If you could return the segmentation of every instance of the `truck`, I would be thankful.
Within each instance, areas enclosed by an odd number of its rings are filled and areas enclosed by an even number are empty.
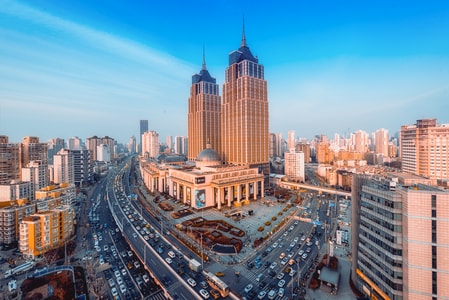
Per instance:
[[[6,271],[5,274],[5,278],[7,278],[13,275],[17,275],[32,269],[34,267],[34,263],[33,261],[29,261],[12,269]]]
[[[189,262],[189,267],[192,271],[199,272],[201,271],[201,263],[194,259],[191,259]]]

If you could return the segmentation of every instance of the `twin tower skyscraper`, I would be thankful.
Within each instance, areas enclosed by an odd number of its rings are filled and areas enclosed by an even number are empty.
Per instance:
[[[223,164],[241,165],[248,167],[256,167],[265,174],[269,174],[269,120],[267,86],[267,82],[264,78],[264,68],[252,54],[246,42],[245,31],[243,25],[241,46],[229,54],[229,65],[226,69],[222,97],[220,97],[219,86],[207,70],[204,53],[202,67],[199,73],[192,76],[192,83],[188,105],[188,159],[194,161],[199,153],[207,147],[208,143],[220,156]]]

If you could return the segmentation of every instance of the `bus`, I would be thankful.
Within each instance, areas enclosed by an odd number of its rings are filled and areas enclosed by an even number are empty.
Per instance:
[[[229,289],[228,285],[212,273],[205,271],[205,278],[208,284],[214,289],[218,291],[223,298],[228,296],[229,294]]]

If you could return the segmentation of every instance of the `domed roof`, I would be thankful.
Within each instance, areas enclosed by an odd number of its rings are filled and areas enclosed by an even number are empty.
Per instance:
[[[213,149],[210,146],[210,144],[207,144],[207,148],[201,151],[198,155],[196,159],[197,162],[218,162],[220,161],[220,157],[218,153]]]

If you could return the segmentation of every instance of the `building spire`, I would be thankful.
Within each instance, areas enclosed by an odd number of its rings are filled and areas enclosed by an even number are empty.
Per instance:
[[[242,30],[242,38],[241,45],[239,46],[243,47],[247,47],[246,40],[245,31],[244,16],[243,14]]]
[[[203,44],[203,53],[202,66],[202,70],[206,70],[207,69],[206,67],[205,52],[205,47]]]

